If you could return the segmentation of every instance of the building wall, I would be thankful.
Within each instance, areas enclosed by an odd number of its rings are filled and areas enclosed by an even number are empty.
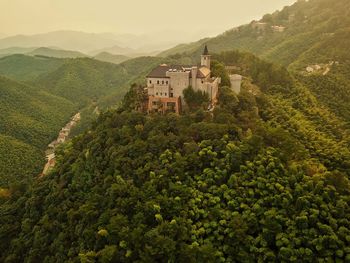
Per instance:
[[[195,77],[194,79],[193,76],[197,76],[198,71],[198,67],[194,67],[196,66],[192,67],[191,72],[192,79],[191,77],[190,81],[191,85],[194,90],[196,90],[197,86],[197,82]]]
[[[201,55],[201,65],[204,66],[205,66],[210,69],[211,63],[211,56],[209,55]]]
[[[167,75],[170,79],[170,87],[169,94],[172,94],[174,98],[175,97],[183,97],[183,90],[187,88],[190,84],[190,76],[189,78],[190,73],[188,72],[167,72]]]
[[[149,96],[148,103],[148,112],[151,113],[156,113],[154,112],[162,113],[164,114],[168,112],[172,112],[178,114],[180,113],[181,109],[181,101],[179,97],[169,98],[163,98],[151,96]]]
[[[169,97],[170,91],[170,79],[168,78],[147,78],[147,82],[148,94],[150,96]]]
[[[229,76],[230,77],[231,87],[235,92],[236,94],[240,93],[242,80],[242,76],[237,74],[234,74]]]

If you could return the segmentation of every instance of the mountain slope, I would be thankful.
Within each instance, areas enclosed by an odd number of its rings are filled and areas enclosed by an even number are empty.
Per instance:
[[[36,57],[17,54],[18,55],[13,55],[0,58],[0,74],[9,78],[21,81],[31,81],[42,75],[55,70],[65,63],[63,59],[43,57]]]
[[[153,65],[152,60],[160,60],[156,58],[140,58],[129,61],[119,65],[103,62],[88,58],[78,58],[80,59],[68,60],[66,63],[56,70],[38,79],[35,84],[45,89],[49,92],[75,102],[82,106],[92,101],[96,101],[101,97],[109,94],[124,88],[124,92],[126,93],[127,83]]]
[[[0,133],[10,136],[22,141],[38,147],[43,148],[48,140],[52,139],[53,131],[56,131],[60,129],[60,125],[66,121],[76,108],[73,103],[34,87],[24,85],[6,78],[0,76],[0,84],[1,94],[0,101],[2,112],[0,119]]]
[[[18,182],[22,182],[26,180],[30,180],[34,175],[38,175],[42,170],[45,161],[44,160],[42,151],[35,147],[9,136],[5,136],[0,133],[0,190],[2,187],[6,188],[11,187]]]
[[[127,90],[128,83],[138,76],[148,72],[148,68],[158,63],[159,58],[141,58],[135,59],[122,65],[116,65],[102,62],[87,58],[66,60],[40,57],[33,57],[21,55],[15,55],[0,60],[0,68],[10,75],[20,79],[26,79],[30,85],[25,85],[4,77],[0,77],[0,105],[2,113],[0,117],[0,131],[2,146],[0,168],[0,187],[11,183],[33,177],[40,173],[44,159],[44,151],[48,143],[56,137],[59,130],[77,110],[82,110],[82,127],[89,127],[96,116],[93,112],[97,105],[101,110],[107,107],[116,106]]]
[[[340,50],[345,51],[346,43],[340,39],[345,40],[344,31],[348,32],[350,25],[350,20],[349,16],[350,4],[348,1],[344,0],[337,1],[333,0],[311,0],[309,1],[299,1],[293,5],[271,15],[266,15],[258,22],[254,22],[228,31],[214,38],[203,40],[187,45],[182,45],[161,53],[161,55],[168,55],[185,52],[191,52],[198,49],[199,50],[206,44],[211,47],[212,52],[218,52],[236,49],[251,52],[261,57],[286,66],[301,58],[307,53],[325,50],[330,53],[332,49],[322,49],[321,47],[327,43],[336,43],[339,41],[344,43]],[[271,26],[281,26],[286,29],[282,32],[275,32]],[[313,63],[319,61],[309,60],[306,63]],[[329,59],[335,59],[334,56]],[[304,66],[309,65],[304,63]]]
[[[37,88],[25,85],[0,76],[0,106],[1,110],[0,121],[0,142],[1,146],[0,157],[0,186],[5,186],[9,183],[23,180],[25,178],[30,178],[40,173],[44,159],[43,151],[45,150],[46,146],[57,134],[57,132],[77,108],[73,103],[59,97],[50,94]]]
[[[119,64],[131,58],[123,55],[116,55],[106,52],[101,52],[94,56],[94,59],[106,62],[117,64]]]
[[[36,49],[37,48],[31,47],[26,48],[18,47],[9,47],[11,48],[0,49],[0,57],[9,56],[9,55],[18,54],[24,54],[32,51]]]
[[[26,55],[37,56],[56,57],[57,58],[74,58],[87,57],[87,55],[77,51],[63,50],[50,48],[43,47],[35,49],[34,50],[28,53],[27,52]]]

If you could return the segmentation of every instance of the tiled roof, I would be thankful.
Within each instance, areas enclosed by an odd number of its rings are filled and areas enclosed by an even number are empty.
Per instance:
[[[166,77],[166,73],[171,67],[165,64],[161,65],[160,65],[152,70],[147,76],[149,78],[164,78]]]
[[[175,65],[171,66],[164,64],[162,65],[160,65],[152,70],[147,76],[149,78],[169,78],[166,76],[166,72],[170,70],[175,70],[180,72],[181,71],[185,71],[190,73],[190,77],[192,77],[191,72],[191,70],[189,70],[193,67],[189,65]],[[201,67],[199,67],[197,71],[197,78],[205,78],[210,74],[210,70],[207,67],[203,66]]]
[[[210,73],[210,69],[209,69],[206,67],[203,67],[199,68],[199,69],[197,73],[197,78],[206,78]]]

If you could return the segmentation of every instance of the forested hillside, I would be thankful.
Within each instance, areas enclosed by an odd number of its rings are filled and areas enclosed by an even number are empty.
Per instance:
[[[36,49],[28,53],[26,53],[26,55],[37,56],[42,56],[60,58],[71,58],[88,57],[87,55],[77,51],[65,50],[50,48],[45,47],[41,47]]]
[[[5,186],[10,182],[21,180],[28,175],[33,176],[37,175],[41,170],[40,166],[44,162],[43,151],[49,141],[53,139],[62,125],[79,108],[71,102],[60,97],[55,96],[35,87],[22,84],[0,76],[0,106],[1,110],[0,119],[0,141],[1,146],[0,159],[0,187]]]
[[[146,72],[161,60],[157,58],[150,58],[146,57],[131,60],[119,65],[103,62],[88,58],[71,59],[56,70],[39,78],[35,82],[36,85],[45,89],[49,92],[63,97],[81,105],[86,105],[88,102],[95,101],[104,96],[109,95],[116,91],[127,91],[127,83],[142,74],[142,72]]]
[[[349,52],[350,4],[349,0],[300,0],[293,5],[271,15],[265,15],[262,20],[229,31],[217,37],[177,47],[162,54],[167,57],[142,57],[129,60],[117,65],[88,58],[58,59],[43,57],[11,56],[0,59],[0,81],[0,247],[0,262],[12,263],[23,262],[310,262],[350,262],[350,57]],[[211,112],[200,103],[191,103],[181,115],[146,114],[135,111],[135,105],[143,104],[145,75],[159,63],[178,64],[191,64],[196,62],[204,44],[208,44],[212,54],[212,74],[222,78],[217,104]],[[82,112],[81,126],[73,133],[78,135],[56,150],[57,164],[47,176],[30,180],[42,167],[42,149],[70,115],[78,110]],[[231,90],[228,73],[243,75],[241,92],[237,94]]]
[[[131,59],[131,58],[124,55],[116,55],[106,52],[102,52],[94,56],[94,59],[106,62],[114,63],[115,64],[119,64],[127,60]]]
[[[98,106],[99,112],[108,107],[116,107],[128,89],[129,82],[145,76],[149,69],[159,63],[160,58],[139,58],[128,61],[120,65],[116,65],[87,58],[77,59],[62,59],[43,57],[34,57],[22,55],[14,55],[0,59],[0,74],[10,77],[19,81],[27,81],[25,84],[0,76],[0,105],[2,113],[0,117],[0,130],[2,149],[0,153],[0,186],[6,187],[25,178],[33,178],[41,172],[44,161],[44,151],[48,143],[56,137],[58,132],[74,113],[80,110],[83,118],[75,132],[82,131],[88,128],[97,115],[93,113]]]
[[[54,261],[91,262],[276,262],[286,261],[307,262],[336,260],[340,262],[350,260],[350,210],[349,206],[350,132],[345,123],[317,100],[302,83],[298,82],[284,69],[260,60],[252,55],[238,52],[226,52],[214,57],[222,63],[237,64],[245,78],[242,92],[238,96],[225,86],[220,89],[219,104],[212,114],[204,112],[200,107],[184,115],[148,116],[130,111],[127,106],[101,115],[90,131],[76,138],[62,149],[58,159],[58,165],[52,174],[35,182],[23,198],[2,204],[1,246],[2,260],[6,262],[50,262]],[[132,92],[126,98],[131,100]],[[15,207],[26,207],[19,210]]]
[[[8,77],[15,80],[22,81],[31,81],[43,74],[46,74],[50,72],[55,70],[65,63],[65,61],[61,59],[44,57],[38,57],[28,56],[20,54],[16,54],[18,55],[13,55],[0,58],[0,75]]]
[[[272,14],[265,15],[259,22],[255,22],[232,29],[214,38],[205,39],[188,45],[182,45],[164,52],[160,55],[166,56],[184,52],[189,53],[196,51],[201,52],[205,43],[215,52],[229,51],[235,49],[251,52],[265,59],[287,66],[298,61],[297,66],[305,66],[311,63],[324,63],[333,60],[343,59],[349,56],[347,50],[349,45],[350,11],[350,2],[346,0],[301,0],[294,4]],[[273,26],[285,27],[283,32],[274,31]]]

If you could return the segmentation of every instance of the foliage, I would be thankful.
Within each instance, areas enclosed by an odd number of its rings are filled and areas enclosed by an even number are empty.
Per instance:
[[[193,86],[189,86],[189,87],[183,90],[183,93],[184,99],[190,111],[199,110],[197,109],[205,107],[204,108],[208,105],[209,99],[208,94],[199,90],[195,91],[192,87]]]
[[[58,164],[51,174],[34,182],[22,198],[14,199],[2,204],[0,239],[1,261],[8,262],[80,262],[289,262],[346,261],[350,256],[349,243],[350,187],[348,178],[350,174],[349,131],[344,122],[321,104],[305,86],[291,77],[285,69],[268,64],[246,54],[233,52],[219,55],[224,63],[240,63],[240,69],[251,83],[237,95],[227,86],[219,89],[219,102],[212,114],[199,111],[178,116],[173,114],[149,116],[126,109],[110,110],[100,115],[91,130],[75,138],[58,151]],[[137,86],[133,86],[124,101],[124,105],[140,100]],[[250,90],[253,85],[259,92]]]
[[[0,59],[0,75],[5,76],[12,79],[20,81],[33,81],[42,74],[46,74],[50,72],[55,70],[64,64],[65,60],[56,58],[40,57],[35,57],[17,54],[15,55],[7,56]]]
[[[215,60],[213,60],[211,64],[211,73],[213,77],[220,77],[221,79],[221,86],[226,86],[230,87],[231,85],[230,79],[227,70],[225,69],[225,65]]]

